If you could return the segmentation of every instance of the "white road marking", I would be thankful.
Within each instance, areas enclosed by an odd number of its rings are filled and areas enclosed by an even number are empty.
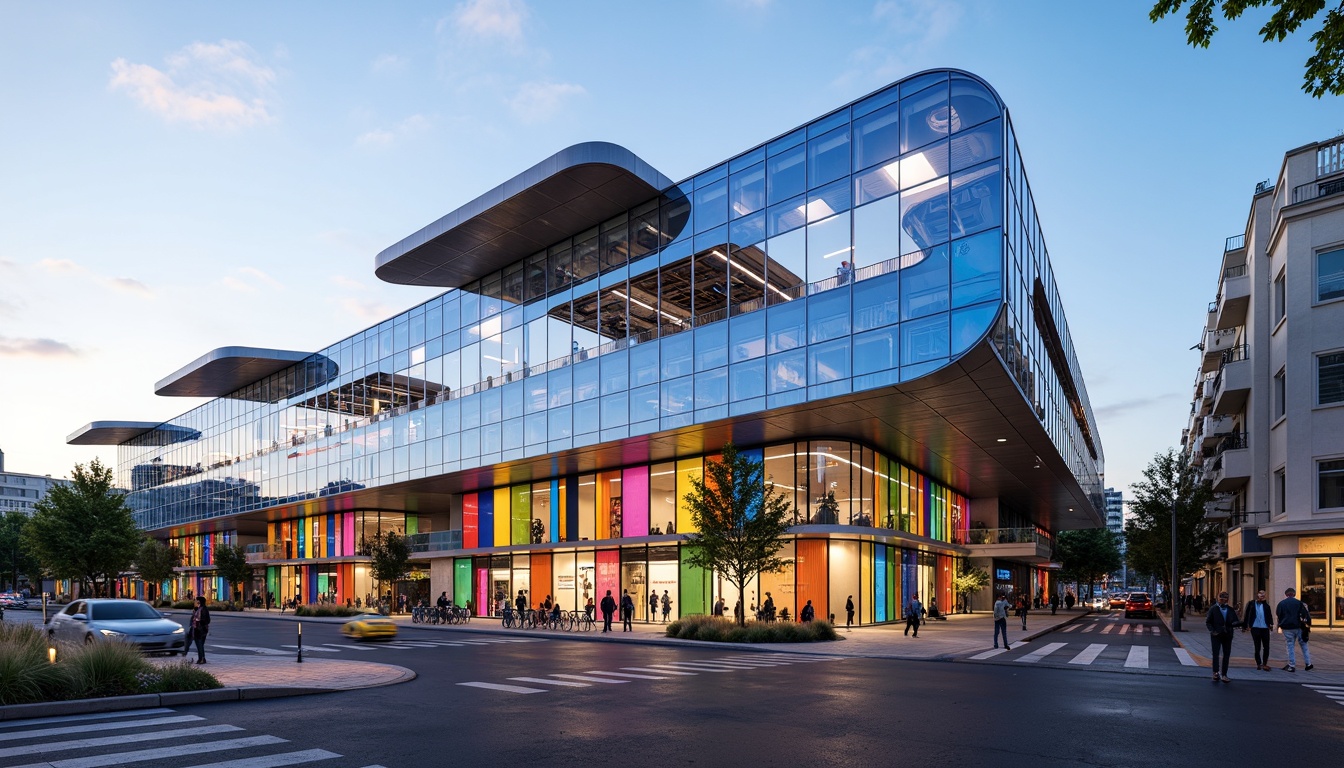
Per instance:
[[[238,731],[245,730],[240,727],[231,725],[216,725],[191,728],[175,729],[105,737],[99,737],[40,743],[0,749],[0,758],[12,757],[33,754],[44,754],[58,751],[143,742]]]
[[[1119,634],[1123,635],[1124,634],[1128,633],[1131,627],[1128,623],[1120,627]],[[1142,627],[1138,627],[1138,633],[1143,632]]]
[[[303,751],[225,761],[221,762],[183,767],[186,768],[273,768],[342,757],[339,754],[320,749],[313,749]]]
[[[186,754],[196,754],[286,743],[285,739],[268,735],[216,741],[194,743],[188,746],[176,746],[49,761],[20,766],[14,768],[101,768],[105,766],[117,766],[131,763],[179,758]]]
[[[1126,660],[1124,664],[1125,668],[1148,668],[1149,664],[1149,650],[1147,646],[1131,646]]]
[[[611,684],[623,684],[631,682],[630,680],[614,679],[585,675],[564,674],[552,674],[551,677],[568,679],[591,682]]]
[[[1115,625],[1105,625],[1100,631],[1101,634],[1106,634],[1110,633],[1112,629],[1114,629]]]
[[[682,676],[694,676],[699,673],[680,670],[666,665],[652,664],[645,668],[636,668],[630,667],[621,669],[630,671]]]
[[[786,661],[762,661],[742,659],[734,659],[730,657],[721,657],[721,661],[726,661],[735,664],[740,664],[755,667],[764,668],[790,665],[797,662],[792,660]]]
[[[975,655],[970,657],[971,660],[982,660],[990,658],[1006,652],[1006,649],[1000,648],[996,648]]]
[[[308,651],[312,651],[328,653],[339,653],[340,651],[330,649],[311,645],[303,647]],[[298,649],[300,647],[296,645],[281,645],[282,648]]]
[[[592,687],[587,683],[575,682],[551,679],[547,678],[527,677],[510,677],[509,680],[542,684],[570,687]]]
[[[1093,631],[1097,626],[1094,624],[1090,624],[1082,628],[1081,633],[1085,633]]]
[[[1151,633],[1155,635],[1161,635],[1161,626],[1152,626],[1151,629]]]
[[[250,651],[262,655],[283,655],[287,656],[292,655],[290,652],[272,648],[268,648],[245,646],[221,645],[211,644],[209,647],[217,649]]]
[[[649,665],[657,667],[666,667],[672,669],[682,669],[700,672],[730,672],[739,671],[743,669],[750,669],[747,667],[729,667],[706,664],[692,664],[685,662],[673,662],[663,665]]]
[[[638,674],[622,672],[588,671],[589,674],[624,677],[635,679],[641,679],[656,680],[669,679],[664,675],[656,675]]]
[[[59,723],[85,721],[99,719],[134,717],[171,713],[176,710],[166,708],[154,708],[150,709],[125,710],[127,711],[75,715],[57,716],[0,722],[0,728],[21,727],[26,727]]]
[[[1105,644],[1091,644],[1085,649],[1067,663],[1078,665],[1091,665],[1095,660],[1108,646]]]
[[[1081,625],[1077,624],[1073,624],[1058,631],[1064,633],[1073,632],[1079,629]]]
[[[1061,648],[1065,647],[1068,643],[1050,643],[1037,650],[1013,660],[1018,662],[1035,663]]]
[[[106,723],[91,723],[82,725],[26,731],[17,733],[13,732],[0,734],[0,741],[11,741],[19,739],[36,738],[68,734],[164,725],[187,722],[198,722],[205,718],[192,715],[179,715],[179,716],[156,718],[147,720],[121,721]]]
[[[1173,649],[1178,659],[1183,666],[1198,666],[1197,662],[1192,657],[1190,653],[1184,648],[1178,648]]]
[[[523,694],[540,693],[547,692],[543,689],[531,688],[526,687],[480,682],[462,682],[456,684],[460,686],[473,687],[492,690],[499,690],[503,691]]]

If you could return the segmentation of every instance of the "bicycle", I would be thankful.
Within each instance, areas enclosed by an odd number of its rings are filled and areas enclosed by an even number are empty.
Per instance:
[[[572,619],[570,628],[585,632],[593,630],[595,623],[594,618],[586,611],[572,611],[571,614]]]

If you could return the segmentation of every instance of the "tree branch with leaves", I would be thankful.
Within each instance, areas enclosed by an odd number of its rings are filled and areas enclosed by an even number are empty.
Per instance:
[[[1211,485],[1202,479],[1200,470],[1192,466],[1174,449],[1154,456],[1144,471],[1144,480],[1131,486],[1130,519],[1124,525],[1129,565],[1137,571],[1154,575],[1163,580],[1172,595],[1177,594],[1174,585],[1214,560],[1214,550],[1224,536],[1221,525],[1205,517],[1207,505],[1214,499]],[[1176,512],[1176,543],[1178,572],[1172,575],[1172,510],[1174,501]]]
[[[71,484],[53,486],[36,506],[32,518],[24,529],[23,540],[46,570],[56,578],[71,579],[83,584],[102,584],[102,594],[110,594],[110,582],[132,566],[143,539],[123,495],[115,489],[112,470],[95,458],[89,465],[76,464]]]
[[[135,560],[135,568],[148,588],[153,586],[153,592],[147,596],[151,600],[161,597],[161,584],[173,576],[176,568],[181,566],[183,559],[182,551],[174,546],[169,546],[153,538],[147,538],[141,545]]]

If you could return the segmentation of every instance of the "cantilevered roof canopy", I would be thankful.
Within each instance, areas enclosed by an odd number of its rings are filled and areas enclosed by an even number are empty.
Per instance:
[[[307,359],[313,355],[308,352],[232,346],[218,348],[204,355],[155,384],[155,394],[162,396],[205,397],[221,397]]]
[[[391,283],[455,288],[516,261],[633,206],[652,199],[673,185],[669,179],[625,148],[605,142],[587,142],[563,150],[381,252],[374,263],[377,277]]]
[[[144,434],[153,433],[155,438],[153,442],[159,445],[165,445],[198,438],[200,434],[197,430],[158,422],[118,421],[95,421],[84,426],[67,437],[67,445],[117,445]]]

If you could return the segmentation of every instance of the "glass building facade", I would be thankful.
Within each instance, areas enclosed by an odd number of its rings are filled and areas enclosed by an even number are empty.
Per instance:
[[[957,471],[956,440],[982,441],[940,408],[946,446],[911,429],[908,440],[893,440],[857,421],[832,432],[814,418],[854,403],[896,402],[951,375],[976,349],[992,356],[1030,423],[1009,419],[1034,456],[1059,466],[1048,495],[1074,500],[1068,511],[1084,523],[1100,518],[1102,451],[1009,117],[997,94],[973,74],[943,70],[910,77],[612,213],[605,213],[449,288],[448,292],[119,444],[118,474],[141,526],[166,535],[238,523],[239,534],[272,569],[306,567],[289,561],[359,559],[358,519],[392,513],[435,561],[457,548],[471,555],[452,559],[452,591],[485,609],[504,570],[515,595],[519,560],[554,593],[577,577],[587,556],[599,574],[626,573],[626,549],[574,549],[577,542],[645,540],[629,574],[675,574],[683,611],[701,608],[684,568],[684,480],[727,438],[756,451],[777,483],[794,489],[799,526],[836,525],[853,531],[791,541],[798,562],[854,562],[854,592],[869,590],[865,622],[896,619],[908,582],[905,564],[968,556],[954,532],[974,518],[968,498],[994,498],[991,529],[1004,520],[1057,530],[1043,500],[1001,494],[1012,478],[978,489],[973,471]],[[278,594],[325,592],[308,573],[278,571],[265,577]],[[820,483],[832,484],[843,510],[836,522],[816,523]],[[573,551],[541,569],[513,549],[563,545]],[[368,591],[353,572],[327,580],[340,599]],[[434,239],[438,225],[410,239]]]

